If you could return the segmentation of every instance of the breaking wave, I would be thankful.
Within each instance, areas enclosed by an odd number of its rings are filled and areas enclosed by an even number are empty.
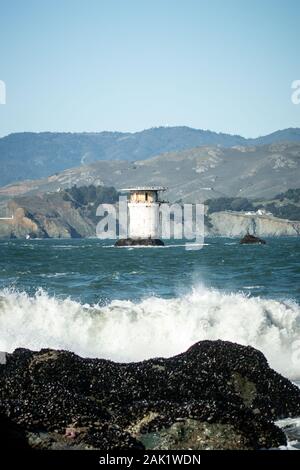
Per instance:
[[[162,356],[167,357],[184,351],[197,341],[207,339],[221,339],[254,346],[265,354],[271,366],[285,375],[295,379],[300,379],[300,306],[292,301],[283,302],[247,296],[241,293],[226,294],[217,290],[197,286],[187,295],[170,299],[151,297],[138,302],[116,300],[105,306],[81,304],[70,299],[61,299],[49,296],[45,291],[39,289],[33,297],[23,292],[8,290],[0,290],[0,351],[10,352],[19,347],[25,347],[36,350],[45,347],[71,350],[83,356],[108,358],[119,362],[137,361],[152,357]]]

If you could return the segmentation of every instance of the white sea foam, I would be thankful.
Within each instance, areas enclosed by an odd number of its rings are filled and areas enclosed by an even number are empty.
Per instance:
[[[169,249],[181,247],[188,247],[190,248],[208,246],[211,244],[209,243],[203,243],[188,242],[179,244],[153,245],[136,245],[120,246],[116,247],[115,245],[102,245],[102,248],[113,248],[130,250],[133,249]]]
[[[299,436],[300,428],[300,419],[299,417],[297,418],[287,418],[276,421],[276,425],[280,427],[286,434],[287,438],[287,445],[278,447],[282,450],[300,450],[300,444],[298,436]]]
[[[24,293],[7,290],[0,291],[0,350],[10,352],[19,347],[38,349],[45,347],[67,349],[84,356],[109,358],[118,361],[135,361],[157,356],[170,356],[182,352],[197,341],[207,339],[223,339],[254,346],[262,351],[269,360],[271,366],[285,375],[295,379],[300,378],[300,305],[291,301],[283,302],[246,296],[241,293],[227,294],[198,285],[187,295],[171,299],[151,297],[136,303],[129,301],[113,301],[105,306],[97,306],[83,305],[69,299],[64,300],[48,296],[46,292],[39,290],[33,298]]]
[[[263,286],[257,285],[253,285],[255,286],[243,286],[243,289],[251,290],[255,289],[259,289]]]

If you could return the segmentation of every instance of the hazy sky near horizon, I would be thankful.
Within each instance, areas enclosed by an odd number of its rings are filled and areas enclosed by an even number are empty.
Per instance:
[[[97,131],[108,130],[135,131],[150,127],[183,125],[253,137],[288,127],[300,127],[300,106],[291,102],[291,83],[300,78],[300,2],[296,0],[62,0],[0,0],[0,79],[6,83],[6,105],[0,105],[0,135],[25,131]]]

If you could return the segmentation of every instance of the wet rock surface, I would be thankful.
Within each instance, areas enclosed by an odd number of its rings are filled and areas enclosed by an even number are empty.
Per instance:
[[[119,239],[115,244],[115,246],[119,247],[130,246],[164,246],[164,242],[162,240],[158,239],[147,238],[143,239],[142,238],[138,239],[127,238],[125,239]]]
[[[30,446],[37,449],[144,449],[251,449],[275,447],[286,444],[285,435],[272,421],[282,418],[300,416],[300,390],[287,379],[270,369],[264,355],[253,348],[222,341],[202,341],[189,348],[186,352],[168,359],[158,358],[136,363],[122,364],[100,359],[85,359],[67,351],[42,350],[36,353],[22,348],[7,356],[7,363],[0,366],[0,412],[16,425],[25,431]]]
[[[29,450],[30,446],[24,429],[23,429],[18,425],[13,422],[5,415],[1,414],[0,417],[0,443],[1,449],[10,449]]]
[[[260,238],[253,235],[247,234],[240,240],[240,244],[266,244],[266,241]]]

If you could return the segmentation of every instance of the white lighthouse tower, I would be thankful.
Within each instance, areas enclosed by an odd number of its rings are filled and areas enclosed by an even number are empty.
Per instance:
[[[129,228],[128,235],[130,236],[126,239],[121,239],[116,242],[116,246],[148,245],[165,245],[160,239],[160,213],[159,209],[161,202],[159,199],[159,192],[167,190],[163,187],[148,186],[150,187],[137,187],[124,189],[121,191],[129,193],[128,202]]]

